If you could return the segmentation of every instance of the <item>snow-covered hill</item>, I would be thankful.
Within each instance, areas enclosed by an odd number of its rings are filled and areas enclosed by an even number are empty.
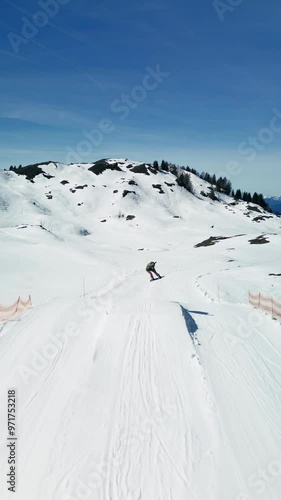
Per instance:
[[[252,204],[239,202],[220,194],[217,201],[208,198],[212,186],[191,174],[194,195],[181,188],[171,172],[155,171],[152,166],[126,160],[114,159],[91,164],[71,165],[51,163],[30,168],[18,175],[14,172],[1,172],[0,207],[1,258],[0,263],[0,304],[11,304],[18,296],[31,294],[34,306],[18,320],[0,326],[0,352],[1,402],[0,423],[2,431],[0,463],[3,473],[0,479],[1,498],[14,498],[7,490],[7,414],[5,406],[7,388],[17,388],[17,487],[19,500],[244,500],[279,500],[281,484],[280,434],[281,430],[281,326],[268,315],[252,309],[248,303],[248,290],[280,299],[280,259],[281,225],[279,218]],[[144,267],[153,259],[164,279],[151,283]]]

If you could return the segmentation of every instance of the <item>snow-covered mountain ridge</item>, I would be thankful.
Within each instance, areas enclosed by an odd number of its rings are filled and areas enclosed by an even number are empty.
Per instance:
[[[90,164],[68,165],[50,162],[46,164],[25,167],[21,169],[21,175],[11,172],[1,173],[2,187],[0,203],[2,210],[1,222],[5,220],[5,211],[8,218],[13,214],[15,224],[36,223],[41,220],[51,221],[51,214],[64,220],[69,219],[77,221],[85,220],[83,225],[89,226],[89,231],[93,222],[131,215],[129,211],[134,211],[138,214],[134,223],[140,223],[147,214],[148,206],[152,215],[150,223],[157,219],[170,221],[174,218],[189,219],[193,211],[200,210],[210,206],[217,206],[217,201],[210,201],[209,196],[213,186],[191,173],[190,174],[195,197],[178,185],[176,177],[170,172],[155,170],[152,165],[146,165],[142,163],[123,160],[108,159]],[[234,213],[243,213],[253,221],[259,223],[263,220],[272,218],[272,216],[255,205],[242,202],[236,202],[231,198],[219,193],[215,193],[217,199]],[[18,193],[23,201],[17,206]],[[22,214],[26,216],[25,221]]]

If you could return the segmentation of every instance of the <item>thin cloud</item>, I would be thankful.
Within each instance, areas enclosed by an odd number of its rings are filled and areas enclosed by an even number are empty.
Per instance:
[[[6,56],[9,57],[18,59],[23,61],[26,62],[30,63],[31,61],[28,59],[19,55],[15,54],[14,52],[10,52],[2,49],[0,49],[0,55]],[[1,21],[0,23],[3,24]]]
[[[12,103],[5,106],[3,110],[0,113],[0,118],[20,121],[40,125],[49,125],[56,124],[56,126],[64,126],[70,125],[73,123],[77,124],[81,127],[86,127],[95,126],[96,122],[94,118],[86,118],[84,114],[81,114],[70,111],[57,106],[46,105],[39,103],[35,105],[31,103],[19,104],[21,103]]]
[[[44,45],[37,42],[32,37],[29,41],[34,44],[48,52],[63,60],[64,62],[72,64],[68,59],[56,52],[50,49]],[[72,65],[73,69],[75,69],[81,73],[90,80],[102,90],[104,90],[103,86],[94,78],[81,68],[75,65]],[[18,11],[31,16],[31,12],[19,6],[13,2],[9,0],[4,0],[9,4]],[[65,30],[57,26],[49,21],[49,25],[59,31],[71,37],[76,39],[77,38]],[[12,30],[12,28],[5,23],[0,22],[2,24]]]
[[[137,10],[145,12],[153,12],[164,11],[168,9],[168,5],[164,2],[161,0],[151,0],[144,2],[144,4],[137,7]]]

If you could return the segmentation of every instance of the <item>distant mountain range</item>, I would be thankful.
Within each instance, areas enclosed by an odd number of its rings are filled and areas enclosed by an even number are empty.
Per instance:
[[[274,213],[278,215],[281,215],[281,197],[275,196],[271,197],[266,197],[265,200],[268,204]]]

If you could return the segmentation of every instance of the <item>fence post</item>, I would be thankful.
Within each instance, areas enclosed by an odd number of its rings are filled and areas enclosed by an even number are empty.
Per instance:
[[[18,297],[18,299],[15,313],[19,312],[18,311],[20,299],[20,297]]]

